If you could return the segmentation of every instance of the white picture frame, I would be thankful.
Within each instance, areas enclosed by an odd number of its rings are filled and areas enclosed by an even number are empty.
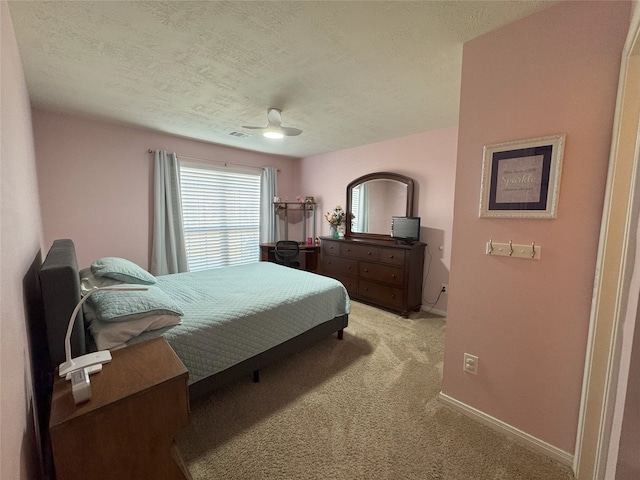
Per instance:
[[[520,218],[551,219],[556,218],[565,138],[564,134],[501,143],[487,146],[483,148],[483,168],[479,216],[485,218]]]

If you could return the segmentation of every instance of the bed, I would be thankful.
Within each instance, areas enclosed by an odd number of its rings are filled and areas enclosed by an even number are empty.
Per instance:
[[[161,313],[178,317],[178,322],[169,322],[158,328],[154,327],[133,336],[120,344],[96,329],[97,319],[104,319],[105,311],[118,310],[121,305],[101,307],[99,296],[108,294],[120,300],[135,292],[95,292],[85,304],[85,314],[79,314],[71,337],[72,357],[105,347],[120,348],[158,336],[164,336],[188,369],[190,397],[194,399],[251,374],[258,380],[258,372],[269,363],[298,351],[334,333],[341,339],[343,330],[348,324],[349,298],[345,288],[340,282],[327,277],[266,262],[199,272],[150,277],[147,289],[162,296],[176,312],[169,308]],[[64,339],[71,313],[85,291],[98,285],[85,285],[87,269],[78,269],[74,244],[70,239],[55,240],[40,269],[40,278],[49,351],[52,370],[65,360]],[[132,283],[126,275],[118,282]],[[128,324],[118,319],[115,323]]]

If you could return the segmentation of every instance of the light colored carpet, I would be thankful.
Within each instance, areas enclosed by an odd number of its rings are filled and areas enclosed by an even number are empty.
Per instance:
[[[445,319],[421,312],[408,319],[354,302],[343,342],[333,336],[298,354],[286,358],[262,370],[260,383],[254,384],[249,377],[193,404],[191,423],[177,438],[178,447],[194,479],[283,480],[292,479],[343,480],[356,479],[379,480],[422,479],[480,480],[484,479],[535,480],[573,479],[572,471],[558,463],[518,445],[506,437],[439,403],[437,397],[441,383]]]

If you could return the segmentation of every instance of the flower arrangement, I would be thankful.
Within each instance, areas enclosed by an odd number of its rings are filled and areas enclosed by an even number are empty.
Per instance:
[[[325,214],[325,218],[329,223],[331,227],[336,228],[344,222],[346,214],[345,213],[341,206],[337,205],[333,212],[328,212]]]

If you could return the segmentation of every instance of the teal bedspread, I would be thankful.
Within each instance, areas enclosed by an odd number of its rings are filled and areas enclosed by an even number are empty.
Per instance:
[[[348,293],[341,283],[331,278],[266,262],[257,263],[205,271],[158,276],[156,286],[162,289],[184,312],[181,325],[144,333],[127,343],[134,344],[162,333],[189,371],[189,384],[219,372],[277,345],[337,316],[349,313],[350,307]]]

